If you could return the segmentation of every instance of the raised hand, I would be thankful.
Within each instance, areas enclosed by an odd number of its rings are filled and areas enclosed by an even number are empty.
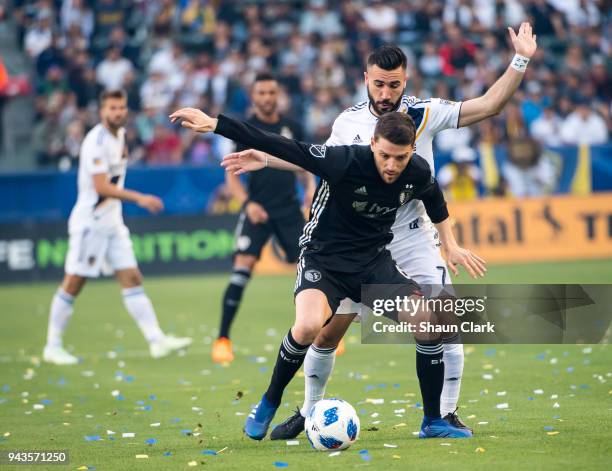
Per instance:
[[[215,131],[218,120],[207,115],[199,109],[191,108],[183,108],[176,111],[169,116],[170,120],[174,123],[180,120],[182,127],[190,129],[196,132],[203,133]]]
[[[228,172],[234,175],[238,175],[259,170],[265,167],[266,157],[265,153],[253,149],[249,149],[244,151],[232,153],[224,156],[221,165]]]
[[[532,33],[532,28],[529,22],[523,22],[519,28],[518,35],[514,31],[512,27],[507,27],[516,53],[528,58],[531,58],[537,49],[536,35]]]

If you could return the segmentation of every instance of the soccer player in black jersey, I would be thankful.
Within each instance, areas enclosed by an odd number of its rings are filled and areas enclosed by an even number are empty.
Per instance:
[[[398,208],[412,199],[420,199],[454,261],[482,275],[484,271],[484,260],[458,246],[452,234],[444,197],[426,161],[414,153],[415,125],[408,115],[396,112],[387,113],[378,120],[370,146],[326,146],[302,143],[265,132],[221,115],[216,120],[193,108],[177,110],[170,117],[172,121],[182,120],[182,126],[198,132],[214,132],[297,165],[321,177],[308,223],[300,240],[301,251],[295,292],[296,320],[281,344],[269,387],[246,420],[245,431],[250,438],[260,440],[264,438],[279,405],[285,388],[300,367],[309,346],[333,314],[344,296],[361,302],[361,284],[396,284],[408,287],[413,296],[420,296],[419,286],[399,271],[386,246],[392,239],[391,229]],[[438,334],[414,333],[417,344],[417,372],[424,404],[424,416],[420,437],[471,437],[471,431],[454,427],[440,417],[440,398],[444,377],[441,339]],[[415,313],[398,313],[399,320],[414,322],[435,320],[435,313],[423,311]]]
[[[228,172],[226,178],[229,189],[243,204],[235,233],[235,251],[233,261],[233,271],[223,297],[222,312],[219,335],[212,347],[212,360],[217,363],[230,363],[234,358],[230,334],[230,328],[241,302],[244,289],[265,244],[273,234],[285,252],[287,262],[293,263],[297,261],[299,253],[298,241],[305,223],[296,189],[296,173],[301,177],[305,188],[305,205],[309,207],[315,188],[314,176],[300,169],[296,172],[267,168],[248,176],[248,185],[245,189],[238,176]],[[255,78],[251,91],[251,98],[254,112],[247,122],[260,129],[298,140],[302,140],[302,127],[298,123],[279,114],[278,107],[279,85],[274,76],[268,73],[260,73]],[[239,142],[236,151],[246,150]]]

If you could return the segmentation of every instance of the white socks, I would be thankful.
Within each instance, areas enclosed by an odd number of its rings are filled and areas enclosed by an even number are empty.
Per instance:
[[[146,340],[150,343],[161,339],[164,335],[159,326],[153,306],[147,295],[146,295],[142,286],[123,289],[122,293],[125,307],[137,323]]]
[[[458,335],[445,340],[443,345],[444,377],[444,383],[441,398],[441,412],[442,418],[449,413],[454,412],[457,407],[460,392],[461,380],[464,364],[464,357],[463,344],[457,343],[452,343],[460,341]]]
[[[308,350],[303,364],[305,379],[305,397],[303,405],[300,412],[303,417],[306,417],[313,405],[324,397],[325,390],[327,382],[332,372],[335,360],[335,347],[329,348],[322,348],[316,347],[313,343]]]
[[[68,322],[73,312],[73,307],[74,297],[66,292],[61,288],[59,288],[52,300],[48,325],[47,342],[47,347],[62,347],[62,337]]]

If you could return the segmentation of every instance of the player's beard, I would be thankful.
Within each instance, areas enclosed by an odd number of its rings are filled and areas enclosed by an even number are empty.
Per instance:
[[[394,103],[388,100],[386,100],[377,103],[374,99],[370,92],[368,87],[366,87],[369,101],[372,108],[377,115],[380,116],[386,113],[397,110],[400,104],[402,97],[400,96],[398,100]],[[379,108],[379,104],[391,104],[388,110],[383,110]]]
[[[125,126],[126,122],[127,122],[127,118],[119,118],[121,119],[111,120],[109,119],[105,120],[105,126],[110,130],[114,132],[118,131],[121,127]]]

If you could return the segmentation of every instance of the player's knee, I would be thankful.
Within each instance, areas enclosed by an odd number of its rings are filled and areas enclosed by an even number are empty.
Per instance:
[[[308,345],[312,343],[315,339],[321,330],[322,324],[313,320],[309,320],[298,323],[292,327],[292,334],[295,340],[299,343],[303,345]]]
[[[82,289],[86,281],[85,277],[81,277],[76,275],[66,275],[62,283],[62,289],[67,293],[73,296],[77,296]]]
[[[252,271],[256,263],[257,259],[254,255],[237,254],[235,257],[233,266],[234,270],[239,269],[245,269],[249,271]]]

